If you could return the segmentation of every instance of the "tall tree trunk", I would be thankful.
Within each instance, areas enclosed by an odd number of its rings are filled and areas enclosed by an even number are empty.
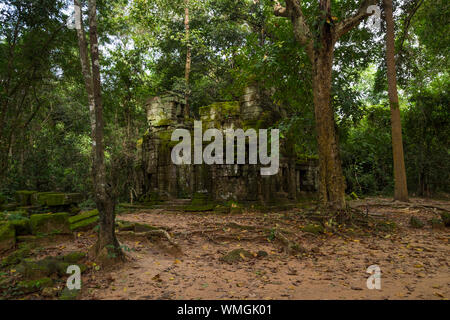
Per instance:
[[[95,253],[98,258],[106,262],[106,258],[122,258],[123,256],[120,246],[115,236],[115,200],[110,189],[109,191],[106,176],[106,168],[104,154],[104,144],[103,139],[104,133],[103,112],[101,92],[101,84],[96,14],[96,0],[89,0],[88,8],[89,14],[89,27],[90,53],[91,61],[89,61],[89,53],[82,21],[81,6],[79,0],[74,0],[76,13],[75,17],[79,19],[81,28],[77,30],[78,41],[80,50],[80,57],[86,89],[88,95],[91,125],[91,133],[93,142],[92,153],[93,162],[92,169],[95,201],[99,212],[100,220],[100,228],[97,242],[95,248]]]
[[[333,48],[324,48],[317,53],[313,64],[313,86],[314,104],[318,146],[319,150],[319,193],[320,201],[322,205],[329,208],[344,209],[346,205],[345,196],[345,190],[346,186],[344,177],[342,172],[337,135],[335,128],[334,112],[331,103],[332,68],[333,54]]]
[[[185,117],[190,117],[190,100],[189,102],[190,96],[190,83],[191,61],[191,52],[190,33],[190,29],[189,6],[189,0],[185,0],[185,18],[184,23],[185,27],[185,31],[187,50],[186,54],[185,75],[185,83],[186,87],[185,94]]]
[[[346,185],[342,170],[334,118],[334,111],[331,104],[331,92],[334,45],[340,38],[357,26],[373,13],[368,13],[369,6],[376,4],[377,0],[360,0],[360,6],[356,13],[338,22],[333,22],[331,11],[331,0],[318,0],[318,14],[315,18],[319,29],[312,31],[309,26],[303,11],[303,2],[299,0],[285,0],[286,6],[282,6],[279,1],[275,0],[274,11],[275,16],[288,18],[292,21],[294,39],[305,49],[313,68],[313,87],[314,103],[318,145],[319,149],[319,163],[320,185],[319,189],[321,205],[326,208],[344,209],[346,207],[345,194]]]
[[[408,201],[408,195],[406,173],[405,169],[401,121],[397,88],[395,53],[395,39],[392,0],[383,0],[386,23],[386,55],[387,69],[388,87],[391,115],[392,143],[393,152],[394,174],[395,185],[394,194],[394,199],[400,201]]]

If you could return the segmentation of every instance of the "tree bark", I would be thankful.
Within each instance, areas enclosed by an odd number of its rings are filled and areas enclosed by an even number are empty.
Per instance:
[[[89,61],[89,53],[82,21],[81,5],[79,0],[74,0],[75,9],[80,14],[76,15],[79,19],[81,28],[77,30],[77,34],[80,52],[80,58],[85,85],[88,96],[91,125],[91,133],[93,142],[92,151],[92,171],[94,186],[94,195],[100,219],[99,223],[100,227],[97,243],[94,248],[96,256],[105,262],[107,258],[122,258],[123,254],[115,235],[115,200],[108,187],[106,176],[106,168],[104,154],[104,145],[103,138],[104,134],[103,111],[101,92],[101,85],[97,28],[96,13],[96,0],[90,0],[88,8],[89,14],[89,25],[90,53],[91,61]]]
[[[313,93],[318,146],[319,152],[319,196],[322,206],[330,208],[343,209],[346,207],[345,194],[346,185],[341,166],[337,135],[335,127],[334,112],[331,103],[332,68],[333,54],[333,48],[330,48],[316,52],[316,57],[313,63]]]
[[[190,115],[190,108],[189,104],[190,94],[190,83],[191,61],[191,54],[190,33],[190,29],[189,6],[189,0],[185,0],[185,18],[184,23],[185,27],[185,31],[187,50],[186,54],[185,75],[185,82],[186,86],[185,97],[185,116],[187,119]]]
[[[386,25],[386,57],[387,67],[388,89],[389,100],[390,104],[391,116],[392,144],[393,152],[394,174],[395,185],[394,188],[394,199],[400,201],[408,201],[408,195],[406,173],[404,159],[404,155],[402,137],[402,131],[397,86],[395,52],[395,37],[392,0],[383,0],[383,4],[385,13]]]
[[[371,14],[367,12],[369,6],[375,4],[377,0],[361,0],[359,8],[356,13],[347,18],[335,23],[331,14],[331,0],[319,0],[319,13],[316,19],[320,26],[315,35],[310,29],[303,13],[302,0],[286,0],[286,8],[275,0],[274,15],[291,19],[293,30],[293,34],[296,41],[304,47],[312,65],[313,73],[312,83],[319,155],[319,193],[321,207],[340,210],[346,208],[345,193],[346,183],[343,175],[339,151],[333,108],[331,103],[332,71],[335,44],[339,38],[354,28]]]

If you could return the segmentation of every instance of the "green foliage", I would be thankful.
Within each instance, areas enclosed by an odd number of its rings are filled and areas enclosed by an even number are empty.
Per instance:
[[[267,112],[258,120],[243,123],[244,128],[276,127],[281,130],[281,138],[295,143],[294,147],[286,152],[297,155],[301,160],[317,159],[317,152],[311,81],[311,66],[304,50],[293,37],[291,20],[273,15],[273,1],[231,0],[190,0],[190,38],[187,42],[184,26],[184,1],[115,0],[98,2],[98,8],[105,132],[106,159],[112,193],[121,201],[129,201],[130,193],[140,189],[143,178],[141,174],[142,137],[148,128],[145,105],[150,96],[173,92],[183,95],[189,90],[191,109],[196,116],[218,107],[225,117],[238,115],[238,100],[248,85],[254,84],[271,93],[267,101],[281,108],[284,117],[273,118]],[[30,1],[5,0],[0,11],[0,206],[13,200],[16,191],[24,189],[62,193],[81,193],[87,201],[80,205],[84,210],[96,207],[92,197],[91,158],[92,145],[87,97],[80,68],[75,31],[64,27],[68,7],[65,1],[36,0]],[[399,81],[406,167],[410,192],[421,196],[450,192],[449,76],[448,0],[424,1],[407,23],[416,2],[404,1],[397,3],[396,21]],[[335,111],[341,147],[343,165],[349,193],[364,194],[391,194],[393,186],[389,109],[387,105],[384,42],[381,36],[364,27],[353,30],[340,39],[335,49],[331,102]],[[334,25],[356,10],[359,1],[332,1],[332,21],[323,20],[316,1],[303,1],[306,21],[314,36],[327,24]],[[185,62],[188,45],[193,53],[189,87],[185,80]],[[65,203],[59,195],[37,197],[37,203],[56,204]],[[22,207],[32,204],[36,195],[24,192],[16,200]],[[171,145],[169,133],[164,132],[162,147],[168,149]],[[167,119],[157,125],[168,125]],[[156,199],[146,199],[154,204]]]

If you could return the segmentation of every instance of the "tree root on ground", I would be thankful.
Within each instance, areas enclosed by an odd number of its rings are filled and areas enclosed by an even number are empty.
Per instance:
[[[157,229],[159,230],[152,230],[144,232],[125,231],[117,232],[118,237],[119,236],[135,236],[144,237],[148,239],[151,239],[157,237],[166,239],[173,247],[181,251],[181,249],[178,243],[174,241],[167,231],[162,229]]]

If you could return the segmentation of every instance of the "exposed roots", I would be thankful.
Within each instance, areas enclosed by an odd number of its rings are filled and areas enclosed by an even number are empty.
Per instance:
[[[124,231],[118,232],[117,235],[122,236],[133,236],[144,237],[151,240],[155,238],[162,238],[166,239],[169,243],[171,245],[176,249],[181,252],[181,248],[178,243],[174,241],[167,231],[162,229],[157,229],[159,230],[152,230],[144,232]]]
[[[274,230],[272,234],[274,238],[280,241],[284,247],[285,251],[289,254],[296,254],[303,253],[307,252],[307,250],[296,242],[294,241],[289,240],[283,233],[278,230]]]

